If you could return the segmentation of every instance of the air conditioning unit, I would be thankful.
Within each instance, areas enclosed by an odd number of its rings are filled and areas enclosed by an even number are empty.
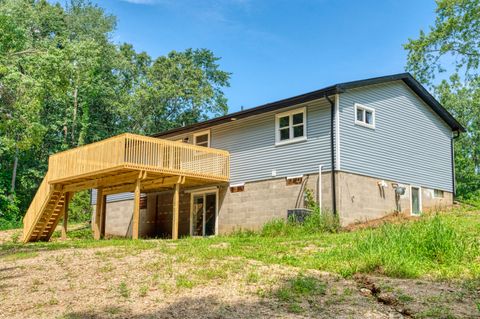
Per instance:
[[[303,223],[306,218],[306,217],[310,215],[312,211],[310,209],[302,208],[297,208],[293,209],[288,209],[287,212],[287,216],[288,220],[292,220],[296,222]]]

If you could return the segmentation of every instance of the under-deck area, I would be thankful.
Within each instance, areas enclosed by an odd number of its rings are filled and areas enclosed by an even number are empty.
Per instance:
[[[87,189],[97,189],[97,196],[94,223],[94,238],[99,239],[105,236],[106,195],[126,192],[134,192],[133,213],[131,227],[131,235],[133,239],[139,238],[139,226],[141,218],[141,193],[167,191],[171,193],[171,208],[172,214],[170,230],[172,238],[178,238],[180,197],[180,189],[211,185],[228,182],[229,178],[229,152],[221,150],[130,134],[124,134],[105,140],[52,155],[49,159],[49,169],[32,202],[24,218],[24,241],[48,240],[63,215],[63,236],[66,236],[68,216],[68,204],[75,192]]]

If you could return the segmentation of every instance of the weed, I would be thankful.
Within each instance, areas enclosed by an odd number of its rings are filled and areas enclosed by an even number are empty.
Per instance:
[[[194,282],[190,280],[184,275],[178,275],[176,279],[176,287],[179,288],[187,288],[189,289],[194,287],[195,286]]]
[[[139,296],[141,297],[145,297],[147,294],[148,290],[148,286],[146,285],[142,285],[139,290]]]
[[[19,231],[14,232],[11,236],[11,239],[13,243],[18,243],[21,235],[21,232]]]
[[[130,295],[130,291],[126,283],[125,282],[121,282],[118,289],[119,289],[119,293],[121,297],[128,298]]]
[[[258,273],[254,272],[249,272],[246,279],[247,283],[253,284],[251,283],[257,283],[260,279],[260,277]]]
[[[301,275],[295,277],[288,280],[286,284],[275,292],[275,297],[279,300],[287,304],[287,309],[292,312],[299,312],[304,310],[298,303],[307,297],[310,297],[320,295],[324,295],[326,291],[326,284],[313,277]]]
[[[447,307],[439,306],[435,306],[430,308],[425,311],[416,314],[416,318],[434,318],[449,319],[453,319],[455,318],[452,314],[450,309]]]
[[[53,298],[51,298],[48,303],[50,305],[57,305],[59,303],[57,299]]]
[[[399,293],[397,297],[399,301],[405,303],[410,302],[414,300],[414,298],[408,295],[403,293]]]
[[[344,288],[343,293],[345,296],[351,296],[353,294],[353,290],[350,288]]]

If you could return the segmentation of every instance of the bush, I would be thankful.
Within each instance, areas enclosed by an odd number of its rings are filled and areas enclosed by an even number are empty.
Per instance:
[[[18,205],[18,201],[15,196],[10,197],[6,195],[2,189],[0,189],[0,230],[3,230],[21,227],[21,220],[20,211]]]
[[[89,221],[92,216],[92,209],[90,201],[90,194],[88,190],[82,191],[75,194],[69,206],[69,220],[75,222],[82,222]]]

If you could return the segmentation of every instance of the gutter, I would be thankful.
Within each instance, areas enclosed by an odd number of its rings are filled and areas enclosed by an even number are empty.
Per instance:
[[[455,140],[460,137],[460,133],[458,130],[453,132],[451,140],[451,164],[452,178],[452,182],[453,196],[455,199],[456,195],[456,179],[455,168],[454,149],[454,140]],[[455,134],[456,132],[456,136]]]
[[[336,171],[334,147],[335,139],[334,132],[335,110],[335,102],[331,100],[329,96],[325,95],[326,100],[330,103],[331,107],[331,120],[330,127],[331,131],[330,137],[331,165],[331,172],[332,172],[331,176],[332,180],[331,179],[332,191],[332,207],[333,215],[335,216],[337,215],[336,198]]]

